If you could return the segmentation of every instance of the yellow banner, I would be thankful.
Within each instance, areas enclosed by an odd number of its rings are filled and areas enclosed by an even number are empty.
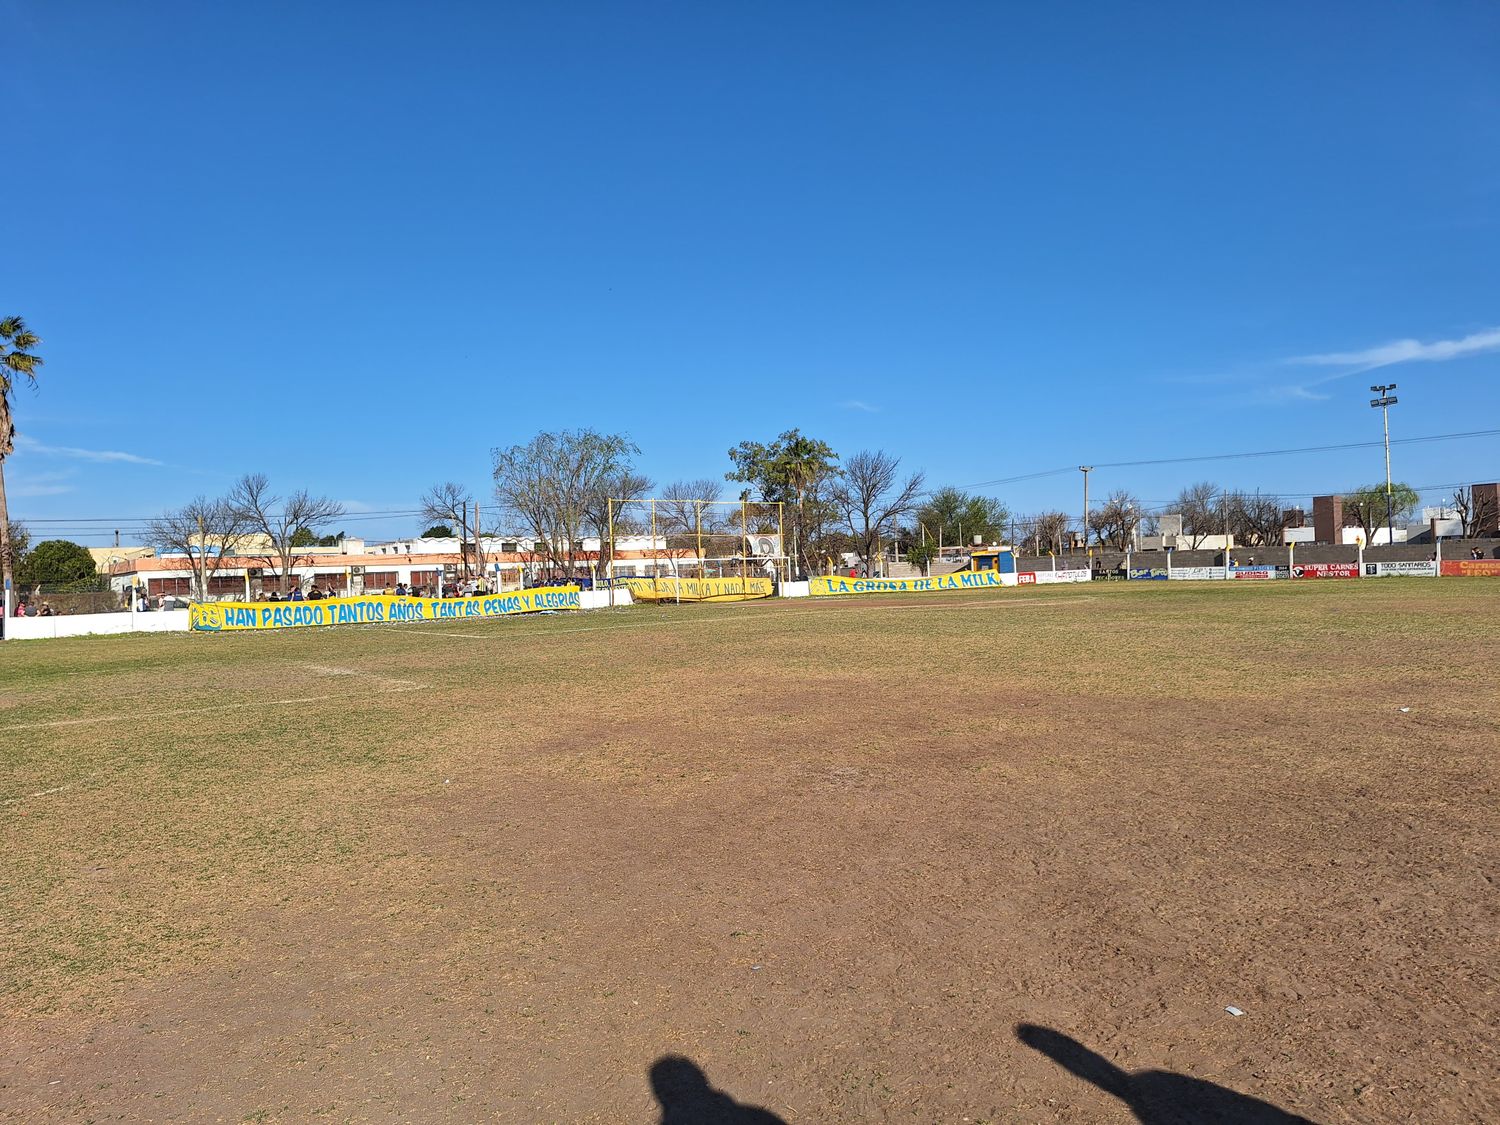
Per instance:
[[[870,593],[902,593],[994,588],[1017,585],[1017,575],[991,570],[971,572],[962,572],[925,578],[859,579],[835,576],[827,577],[814,577],[810,579],[810,595],[819,596]]]
[[[621,584],[628,589],[635,600],[656,602],[675,601],[732,601],[757,599],[771,597],[773,590],[771,579],[751,577],[695,578],[655,578],[638,577],[620,579]]]
[[[326,625],[432,621],[451,621],[537,612],[580,609],[579,588],[571,586],[538,588],[502,594],[460,598],[440,599],[369,595],[313,601],[281,602],[219,602],[195,604],[190,607],[190,625],[193,630],[213,632],[276,629]]]

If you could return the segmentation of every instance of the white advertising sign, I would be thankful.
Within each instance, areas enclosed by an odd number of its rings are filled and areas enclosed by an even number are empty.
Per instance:
[[[1434,561],[1395,561],[1393,562],[1367,562],[1364,567],[1364,576],[1369,577],[1396,576],[1411,576],[1436,577],[1438,563]]]
[[[1225,576],[1225,569],[1220,566],[1209,567],[1173,566],[1168,577],[1173,580],[1208,580],[1212,579],[1223,580]]]

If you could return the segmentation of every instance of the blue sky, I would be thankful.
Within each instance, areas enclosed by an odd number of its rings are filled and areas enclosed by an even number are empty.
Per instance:
[[[428,484],[458,478],[488,495],[489,450],[548,428],[591,426],[630,433],[655,480],[722,475],[730,445],[797,426],[844,451],[884,447],[940,485],[1005,480],[1067,465],[1360,442],[1381,436],[1367,385],[1397,381],[1396,437],[1500,427],[1500,8],[1488,3],[1168,4],[133,4],[0,0],[8,47],[0,81],[10,135],[0,312],[22,314],[45,340],[44,387],[16,395],[22,443],[6,467],[14,516],[90,542],[251,470],[348,501],[351,533],[410,534],[414,521],[352,515],[409,509]],[[1151,504],[1197,479],[1300,496],[1380,479],[1380,449],[1251,460],[1099,470],[1092,489],[1127,488]],[[1490,437],[1395,447],[1396,475],[1420,487],[1500,477],[1500,440]],[[1019,511],[1079,507],[1077,471],[986,487]]]

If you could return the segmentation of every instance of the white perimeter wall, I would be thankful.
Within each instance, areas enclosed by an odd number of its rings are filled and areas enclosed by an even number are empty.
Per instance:
[[[4,639],[9,640],[28,640],[99,634],[116,634],[138,632],[175,632],[189,630],[189,610],[170,610],[166,611],[63,615],[50,617],[10,618],[5,621]],[[580,602],[583,610],[605,608],[611,605],[609,591],[581,591]],[[614,592],[614,606],[631,606],[632,599],[628,591],[621,589]]]
[[[7,618],[4,624],[4,637],[8,640],[41,639],[96,634],[112,634],[138,632],[174,632],[188,630],[189,610],[63,615],[48,617]]]

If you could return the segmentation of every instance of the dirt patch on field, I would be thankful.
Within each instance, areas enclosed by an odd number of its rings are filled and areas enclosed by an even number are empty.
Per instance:
[[[381,772],[401,788],[354,787],[370,802],[354,857],[315,852],[226,916],[212,954],[150,974],[106,999],[96,1015],[71,1007],[9,1023],[0,1060],[0,1103],[16,1119],[653,1121],[662,1111],[647,1071],[664,1056],[684,1056],[726,1095],[794,1121],[1130,1121],[1277,1120],[1268,1105],[1319,1121],[1482,1121],[1500,1118],[1496,1024],[1496,724],[1469,689],[1482,667],[1407,684],[1403,714],[1381,687],[1311,699],[1292,670],[1263,673],[1258,697],[1202,700],[1216,648],[1204,645],[1197,684],[1120,674],[1133,654],[1111,650],[1115,682],[1078,662],[1052,659],[1021,675],[1013,653],[1047,642],[1017,623],[952,646],[942,631],[892,639],[877,621],[899,616],[838,608],[819,654],[772,612],[737,640],[677,626],[624,634],[654,657],[638,675],[619,677],[620,648],[595,634],[555,653],[536,648],[514,680],[411,701],[415,750]],[[572,708],[549,707],[530,687],[566,669]],[[372,674],[444,683],[461,672],[391,666]],[[1051,641],[1071,644],[1096,606],[1078,603]],[[863,644],[906,643],[901,656],[851,657],[846,635]],[[329,828],[348,822],[331,789],[320,790]],[[487,675],[493,656],[469,655],[463,668]],[[303,663],[349,664],[314,652]]]

